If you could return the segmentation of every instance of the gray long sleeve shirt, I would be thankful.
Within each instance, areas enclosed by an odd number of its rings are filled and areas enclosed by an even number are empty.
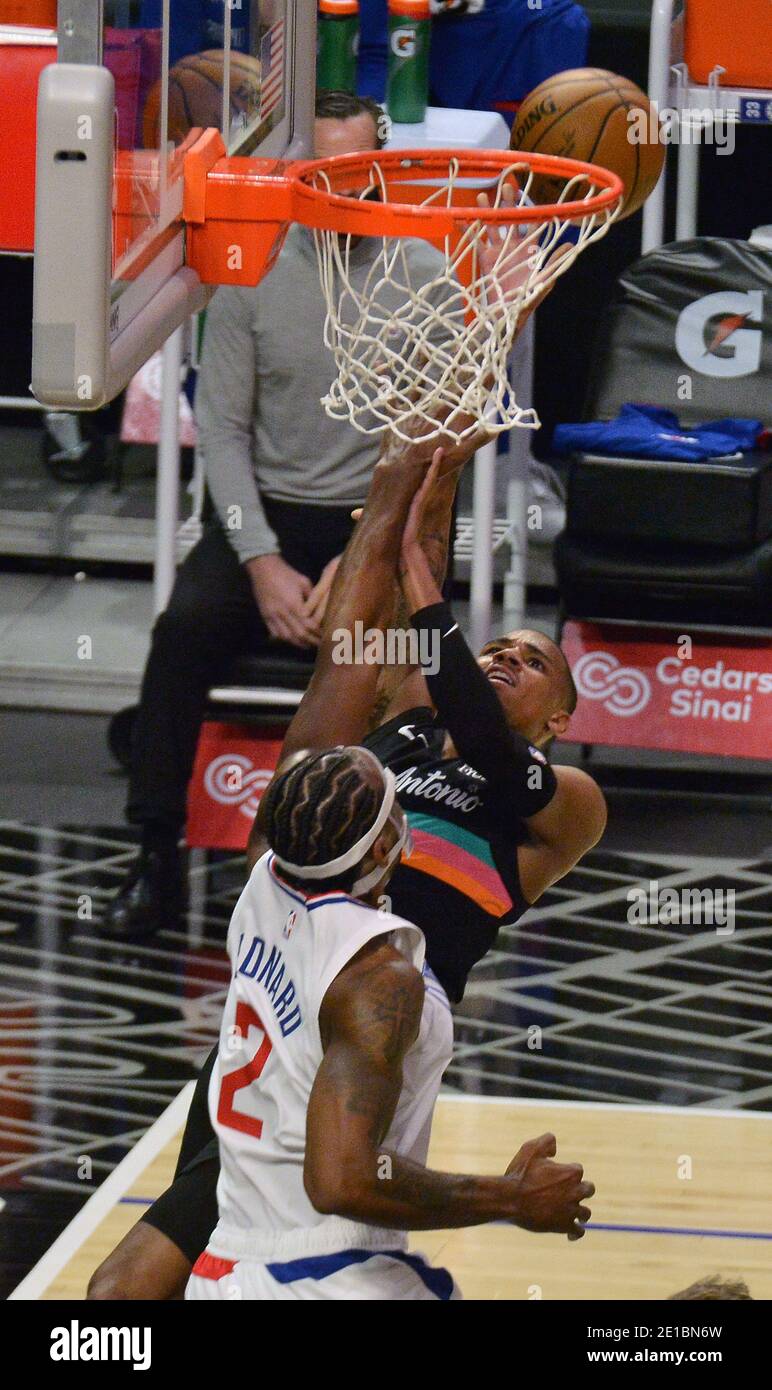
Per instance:
[[[334,357],[324,344],[325,309],[312,234],[301,226],[292,226],[274,270],[256,287],[220,287],[209,305],[196,398],[198,445],[214,504],[229,539],[242,562],[259,555],[280,553],[280,546],[267,521],[260,497],[332,506],[356,506],[364,501],[380,447],[380,437],[362,434],[349,424],[328,418],[320,402],[335,377]],[[416,239],[405,244],[413,285],[435,278],[443,260],[429,244]],[[351,279],[363,282],[380,242],[364,240],[351,251]]]

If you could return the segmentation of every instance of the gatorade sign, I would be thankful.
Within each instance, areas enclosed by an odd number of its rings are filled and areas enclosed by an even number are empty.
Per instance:
[[[735,292],[723,291],[705,296],[686,307],[677,320],[675,336],[676,350],[685,364],[704,376],[729,378],[745,376],[758,372],[761,362],[763,335],[760,326],[763,320],[764,297],[762,291]]]
[[[603,745],[642,747],[738,757],[768,758],[772,747],[772,641],[759,639],[731,647],[721,637],[693,640],[689,655],[679,655],[679,634],[624,629],[612,624],[596,625],[571,620],[564,628],[561,644],[572,670],[579,698],[569,731],[570,740]]]

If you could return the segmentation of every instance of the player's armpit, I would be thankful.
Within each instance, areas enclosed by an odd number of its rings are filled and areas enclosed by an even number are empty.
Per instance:
[[[398,557],[407,511],[426,470],[420,459],[403,459],[398,466],[381,460],[374,469],[365,508],[338,567],[331,589],[318,653],[309,685],[285,735],[283,756],[297,750],[360,743],[370,727],[380,667],[357,658],[354,649],[356,631],[383,630],[392,623]]]
[[[521,885],[526,901],[534,903],[548,887],[568,873],[581,857],[599,841],[604,831],[607,818],[606,804],[602,792],[593,779],[580,769],[562,766],[553,769],[557,783],[557,790],[548,805],[526,821],[530,840],[518,847],[518,866]]]
[[[426,682],[420,670],[416,668],[406,668],[402,681],[394,684],[393,690],[385,688],[375,708],[371,727],[373,731],[407,709],[425,708],[433,709]]]

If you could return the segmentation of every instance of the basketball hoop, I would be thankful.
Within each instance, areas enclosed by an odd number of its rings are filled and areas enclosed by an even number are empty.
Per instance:
[[[619,212],[624,191],[620,178],[606,170],[568,159],[507,151],[397,151],[342,156],[287,168],[295,180],[295,217],[313,228],[326,307],[325,343],[334,355],[337,375],[323,403],[328,416],[347,421],[363,434],[376,434],[388,425],[401,439],[428,442],[441,434],[458,442],[476,432],[482,420],[493,434],[518,426],[537,429],[538,416],[515,401],[508,381],[507,364],[519,325],[586,246],[606,234]],[[431,242],[440,253],[434,277],[417,279],[404,239],[418,237]],[[560,195],[554,204],[533,205],[528,194],[539,174],[562,180]],[[365,274],[357,273],[357,248],[362,236],[378,240],[377,255],[368,257]],[[488,196],[489,209],[476,203],[480,192]]]

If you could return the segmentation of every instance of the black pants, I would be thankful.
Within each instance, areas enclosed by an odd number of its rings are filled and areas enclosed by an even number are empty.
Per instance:
[[[209,687],[221,680],[236,656],[263,651],[270,640],[256,603],[248,576],[219,524],[212,524],[180,567],[168,607],[155,623],[134,729],[127,815],[132,822],[154,823],[175,831],[183,826],[186,813],[186,796]],[[266,516],[279,541],[282,558],[316,584],[327,561],[344,550],[352,530],[350,508],[293,504],[264,498]]]

